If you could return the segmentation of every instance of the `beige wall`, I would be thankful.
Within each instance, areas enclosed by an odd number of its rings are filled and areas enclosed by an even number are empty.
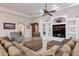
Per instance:
[[[10,32],[17,31],[18,31],[18,23],[19,21],[23,21],[24,25],[25,25],[25,29],[24,34],[25,37],[31,37],[31,28],[29,29],[26,28],[26,25],[29,25],[30,24],[30,20],[28,18],[16,15],[4,12],[0,12],[0,37],[9,36],[10,38]],[[8,29],[10,30],[4,30],[3,27],[3,23],[15,23],[16,25],[16,29],[12,30]]]

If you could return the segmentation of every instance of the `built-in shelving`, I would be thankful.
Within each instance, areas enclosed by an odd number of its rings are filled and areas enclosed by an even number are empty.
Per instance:
[[[55,17],[47,18],[41,20],[41,29],[42,37],[46,37],[44,38],[46,39],[50,38],[48,39],[54,39],[60,41],[62,41],[64,38],[62,39],[61,37],[53,37],[52,31],[53,31],[52,27],[53,29],[53,25],[57,25],[64,24],[66,25],[66,37],[65,38],[69,38],[72,37],[76,39],[79,39],[79,18],[74,18],[68,19],[66,14],[65,16],[64,16],[59,16]],[[57,22],[57,19],[60,18],[62,17],[64,18],[60,21],[62,22]]]
[[[78,39],[78,18],[70,18],[72,19],[68,19],[67,22],[67,30],[66,28],[67,32],[67,39],[69,37],[73,37],[74,39]]]
[[[53,25],[65,24],[65,22],[61,22],[63,23],[53,23]]]
[[[41,21],[41,34],[44,39],[48,39],[47,38],[52,36],[51,29],[51,18],[49,17],[43,17]]]

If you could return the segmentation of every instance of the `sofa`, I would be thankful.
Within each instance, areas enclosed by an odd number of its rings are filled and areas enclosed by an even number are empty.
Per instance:
[[[0,56],[8,56],[8,54],[1,44],[0,42]]]
[[[38,52],[31,50],[33,49],[30,49],[22,44],[18,44],[17,42],[13,42],[9,40],[8,39],[10,38],[6,39],[8,37],[2,38],[4,37],[0,37],[0,56],[79,56],[79,50],[78,52],[79,48],[79,40],[75,40],[75,41],[71,39],[71,40],[68,41],[62,45],[53,45],[50,49],[42,51],[40,53],[36,53]]]
[[[52,40],[47,43],[47,49],[50,49],[52,46],[57,45],[61,46],[66,43],[72,39],[72,37],[68,38],[70,39],[65,39],[61,42]]]
[[[77,42],[76,43],[75,47],[74,47],[72,52],[72,56],[79,56],[79,41]]]
[[[18,48],[17,49],[15,45],[14,47],[14,44],[9,40],[4,39],[4,37],[2,38],[0,38],[0,43],[4,50],[5,51],[6,51],[7,54],[5,55],[8,56],[18,56],[22,55],[20,50]],[[1,39],[2,39],[2,40],[1,41]],[[1,51],[1,50],[0,49],[0,51]],[[2,53],[1,54],[2,56]],[[5,53],[4,53],[4,54],[5,54]]]
[[[2,37],[0,37],[0,55],[3,56],[36,56],[40,54],[38,54],[34,51],[30,49],[27,47],[26,47],[22,44],[17,43],[16,41],[12,41],[8,38],[10,40],[6,40],[6,38]]]

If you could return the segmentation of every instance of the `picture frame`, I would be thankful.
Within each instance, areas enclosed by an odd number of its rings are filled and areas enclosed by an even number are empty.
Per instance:
[[[3,26],[4,29],[15,29],[15,23],[4,23]]]

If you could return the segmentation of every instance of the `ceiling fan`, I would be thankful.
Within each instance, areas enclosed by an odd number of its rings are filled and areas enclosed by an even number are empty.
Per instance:
[[[43,9],[44,13],[42,16],[48,15],[51,16],[53,15],[51,13],[56,12],[56,10],[48,11],[47,8],[47,3],[45,3],[45,9]]]

